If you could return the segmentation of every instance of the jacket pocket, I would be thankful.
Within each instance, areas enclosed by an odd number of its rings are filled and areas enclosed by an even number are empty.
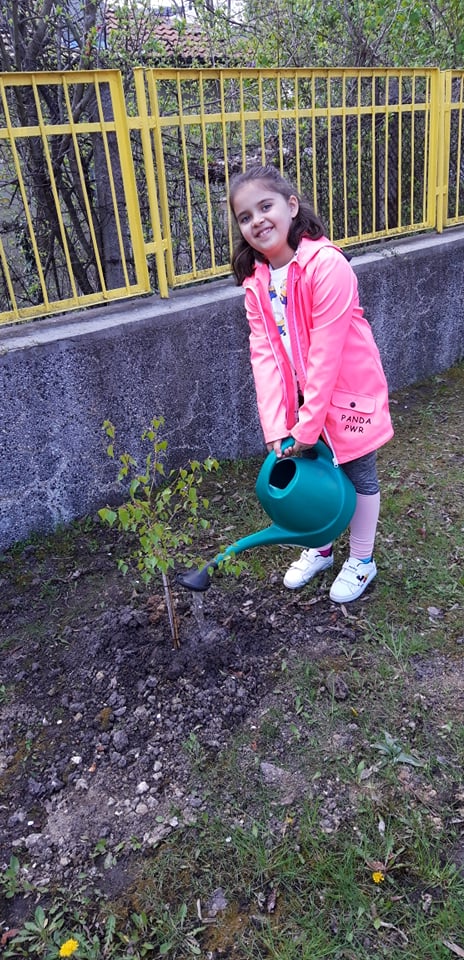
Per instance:
[[[376,401],[375,397],[360,395],[356,393],[352,393],[347,391],[335,390],[332,396],[331,402],[333,407],[341,410],[344,414],[353,416],[370,416],[375,413]]]
[[[353,434],[358,437],[363,436],[367,438],[375,428],[376,406],[376,398],[340,390],[336,390],[333,394],[328,418],[331,426],[337,434]]]

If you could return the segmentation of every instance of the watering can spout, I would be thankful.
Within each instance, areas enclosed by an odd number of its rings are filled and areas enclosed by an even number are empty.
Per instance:
[[[278,544],[291,544],[303,547],[318,547],[335,539],[348,525],[354,512],[356,501],[356,493],[353,485],[343,470],[334,465],[331,450],[320,440],[309,452],[308,456],[277,458],[274,452],[269,453],[259,472],[255,489],[259,501],[273,522],[270,526],[236,541],[199,569],[182,572],[177,578],[180,584],[194,591],[205,591],[210,586],[212,574],[227,557],[255,547]]]

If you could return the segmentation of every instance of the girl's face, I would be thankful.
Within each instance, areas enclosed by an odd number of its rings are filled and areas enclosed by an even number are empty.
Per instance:
[[[264,181],[256,180],[244,184],[237,189],[233,201],[233,209],[241,234],[248,243],[268,260],[273,268],[284,266],[293,258],[294,250],[289,246],[287,238],[292,220],[298,213],[299,205],[297,197],[292,195],[288,199],[268,185]]]

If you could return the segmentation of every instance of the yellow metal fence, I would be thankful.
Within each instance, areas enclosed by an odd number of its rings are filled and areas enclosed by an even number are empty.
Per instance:
[[[120,73],[106,70],[70,73],[0,74],[0,323],[28,319],[153,291],[167,297],[170,287],[229,274],[233,232],[227,201],[229,177],[252,163],[273,163],[312,200],[333,239],[345,247],[464,223],[464,73],[426,69],[151,70],[135,68],[133,90],[124,91]]]
[[[2,74],[0,80],[0,321],[31,318],[145,292],[150,288],[121,76],[115,70],[76,73]]]

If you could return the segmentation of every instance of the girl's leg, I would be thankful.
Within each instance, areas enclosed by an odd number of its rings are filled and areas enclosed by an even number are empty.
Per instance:
[[[380,507],[380,494],[376,466],[376,452],[343,465],[343,468],[354,484],[357,494],[356,506],[350,525],[350,555],[331,587],[330,596],[333,601],[345,603],[360,597],[377,572],[373,556],[376,531]]]
[[[356,507],[350,525],[350,555],[358,559],[366,559],[372,556],[380,507],[380,490],[376,465],[376,451],[341,466],[354,485],[357,495]]]
[[[376,465],[376,453],[374,452],[343,465],[342,468],[352,481],[357,493],[356,507],[350,526],[350,557],[335,580],[330,593],[331,599],[342,602],[358,598],[376,574],[376,567],[372,557],[380,505],[380,496]],[[303,550],[299,558],[291,564],[284,577],[284,585],[290,589],[297,589],[302,587],[317,575],[333,565],[332,543],[316,548]]]
[[[357,493],[357,499],[355,511],[350,524],[350,556],[360,560],[371,559],[373,554],[376,531],[380,508],[380,490],[377,493],[369,495]]]

